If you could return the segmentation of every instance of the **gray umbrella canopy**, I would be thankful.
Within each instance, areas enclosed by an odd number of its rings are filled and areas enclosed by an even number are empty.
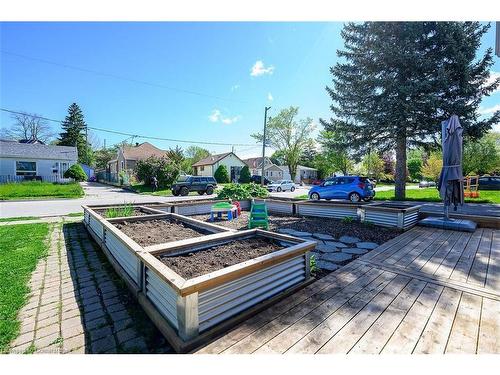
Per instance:
[[[458,204],[463,205],[464,201],[463,186],[462,159],[462,143],[463,139],[462,134],[463,130],[459,121],[458,116],[454,115],[442,123],[443,131],[443,167],[439,178],[438,187],[441,198],[446,206],[454,205],[455,211]]]

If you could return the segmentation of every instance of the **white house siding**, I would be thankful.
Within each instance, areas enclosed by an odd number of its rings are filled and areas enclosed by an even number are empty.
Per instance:
[[[205,176],[209,177],[213,176],[212,170],[212,166],[210,165],[206,165],[204,166],[200,166],[196,167],[196,173],[194,173],[198,176]]]
[[[63,176],[59,172],[63,163],[66,163],[66,170],[77,161],[48,159],[40,159],[16,157],[17,158],[2,157],[0,160],[0,176],[2,176],[2,180],[11,179],[9,180],[14,180],[15,178],[22,179],[22,176],[16,177],[16,161],[32,162],[36,162],[36,176],[41,176],[43,180],[56,182],[54,181],[63,180]],[[58,172],[54,173],[55,168]]]
[[[273,166],[266,167],[264,173],[265,171],[265,177],[272,181],[276,181],[284,179],[283,178],[283,171],[278,167],[273,165]]]
[[[216,173],[215,172],[220,165],[224,165],[226,168],[231,179],[231,167],[234,167],[239,168],[239,172],[246,164],[234,155],[230,154],[217,162],[213,165],[213,173]],[[239,176],[239,173],[238,171],[236,178],[240,177]]]

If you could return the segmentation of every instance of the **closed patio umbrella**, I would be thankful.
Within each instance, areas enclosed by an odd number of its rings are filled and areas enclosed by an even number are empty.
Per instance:
[[[449,219],[449,206],[453,204],[456,211],[458,204],[463,205],[464,201],[462,163],[462,143],[463,139],[462,134],[463,130],[459,121],[458,116],[454,115],[448,120],[442,122],[442,137],[443,159],[443,166],[440,175],[438,185],[440,196],[444,203],[445,219]]]

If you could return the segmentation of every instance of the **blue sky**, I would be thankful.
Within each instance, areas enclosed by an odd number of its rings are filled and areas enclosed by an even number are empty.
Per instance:
[[[63,119],[70,104],[74,101],[80,105],[90,126],[161,137],[215,142],[255,144],[250,134],[262,129],[264,106],[271,105],[271,116],[282,108],[292,105],[300,107],[299,117],[328,118],[330,101],[324,89],[330,82],[329,68],[337,61],[336,52],[343,45],[340,35],[341,23],[308,23],[0,23],[0,45],[2,51],[58,63],[50,64],[5,53],[0,54],[0,107],[36,113],[53,119]],[[258,155],[261,151],[257,145],[236,147],[236,152],[244,157]],[[481,104],[485,111],[500,105],[500,90]],[[105,138],[108,145],[122,141],[125,136],[95,132],[102,142]],[[482,50],[494,44],[494,26],[483,39]],[[12,121],[8,114],[0,113],[0,126],[7,127]],[[230,151],[231,146],[206,146],[212,152]],[[152,141],[158,146],[164,148],[175,146],[174,142]],[[500,59],[495,57],[494,73],[500,75]],[[183,91],[197,92],[207,95],[193,95]],[[83,68],[78,70],[66,66]]]

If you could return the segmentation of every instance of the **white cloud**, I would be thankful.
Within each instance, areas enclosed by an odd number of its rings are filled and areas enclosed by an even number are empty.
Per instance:
[[[218,122],[221,116],[221,112],[217,109],[214,109],[210,115],[208,117],[210,121],[215,123]]]
[[[271,65],[266,67],[263,61],[259,60],[255,62],[255,63],[251,69],[251,71],[250,75],[254,77],[255,77],[267,74],[272,75],[275,68]]]
[[[500,72],[496,72],[492,71],[490,72],[490,76],[486,82],[486,85],[488,85],[492,83],[497,79],[500,78]],[[490,95],[495,93],[500,92],[500,85],[490,94]]]
[[[216,123],[220,122],[227,125],[233,124],[241,119],[241,116],[228,117],[223,115],[219,109],[214,109],[210,115],[208,117],[211,122]]]
[[[228,125],[232,124],[236,122],[240,119],[240,116],[236,116],[231,118],[227,117],[221,118],[221,122]]]
[[[234,84],[231,88],[231,92],[238,90],[240,87],[240,85],[236,84],[235,86]]]
[[[479,113],[483,115],[487,114],[491,114],[497,112],[495,111],[500,111],[500,104],[498,104],[492,107],[482,108],[481,106],[479,109]]]
[[[274,99],[271,93],[269,92],[267,96],[268,101],[273,101]]]

